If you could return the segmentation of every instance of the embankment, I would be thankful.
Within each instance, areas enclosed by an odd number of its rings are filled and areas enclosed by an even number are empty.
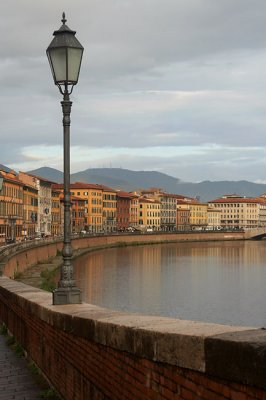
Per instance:
[[[0,319],[26,350],[30,358],[33,359],[64,399],[119,400],[153,399],[208,400],[237,400],[266,399],[266,331],[262,329],[235,327],[117,312],[88,304],[57,306],[53,306],[51,294],[15,281],[9,278],[18,272],[39,261],[54,256],[63,247],[60,241],[27,245],[23,244],[3,250],[1,256],[1,267],[4,275],[0,278]],[[73,239],[73,248],[99,248],[133,242],[142,243],[177,240],[173,235],[135,235],[121,236],[107,236]],[[192,240],[192,238],[178,236],[179,240]],[[213,241],[219,238],[212,236]],[[239,235],[234,239],[242,239]]]

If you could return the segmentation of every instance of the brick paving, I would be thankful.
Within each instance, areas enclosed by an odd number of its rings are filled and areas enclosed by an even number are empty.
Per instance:
[[[15,353],[6,343],[6,337],[0,335],[0,400],[34,400],[41,399],[40,394],[42,389],[35,380],[33,376],[27,367],[27,361],[23,358],[19,358]]]

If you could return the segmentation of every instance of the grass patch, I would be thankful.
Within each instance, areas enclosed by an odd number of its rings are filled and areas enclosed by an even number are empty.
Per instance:
[[[14,274],[14,279],[17,280],[22,278],[23,274],[23,273],[19,271],[15,271]]]
[[[48,259],[39,260],[37,261],[37,265],[45,264],[49,264],[51,261],[53,257],[49,257]]]
[[[8,332],[7,327],[3,322],[0,326],[0,334],[6,336],[7,336]]]
[[[18,343],[16,342],[13,347],[16,355],[20,358],[21,358],[25,356],[25,351],[23,347]]]
[[[55,400],[59,399],[59,398],[56,391],[52,388],[48,388],[50,389],[43,390],[40,394],[40,398],[45,399]]]
[[[22,346],[22,345],[17,342],[16,341],[13,335],[10,335],[6,334],[6,344],[12,348],[17,356],[20,358],[25,357],[25,350]]]
[[[38,385],[39,385],[42,390],[40,392],[40,398],[45,399],[56,400],[60,400],[60,399],[55,389],[50,387],[44,377],[41,370],[39,368],[35,363],[34,361],[30,361],[27,365],[28,368],[31,373],[34,377],[34,379]]]
[[[114,244],[114,247],[125,247],[129,245],[125,242],[118,242]]]
[[[42,375],[40,370],[36,364],[32,361],[30,361],[27,366],[31,373],[35,376],[37,376],[37,377]]]
[[[14,336],[11,335],[10,337],[8,334],[6,341],[7,345],[9,346],[13,346],[15,344],[15,340]]]
[[[42,273],[40,274],[42,281],[40,288],[46,291],[51,292],[56,288],[55,277],[57,273],[57,269],[51,270],[46,269],[40,272]]]

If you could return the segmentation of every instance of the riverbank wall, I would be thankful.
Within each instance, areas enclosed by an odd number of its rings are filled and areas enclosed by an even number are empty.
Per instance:
[[[14,275],[31,264],[53,256],[62,249],[62,243],[58,241],[26,245],[5,249],[0,260],[3,273],[0,279],[0,319],[25,349],[28,355],[39,367],[64,399],[119,400],[155,399],[202,400],[237,400],[266,399],[266,330],[254,328],[237,327],[117,312],[88,304],[52,306],[52,294],[43,291],[10,279]],[[73,248],[98,248],[131,243],[130,236],[79,238],[73,241]],[[155,238],[139,235],[144,237],[142,243],[154,242]],[[135,244],[141,240],[134,235],[131,238]]]
[[[102,235],[75,237],[72,240],[72,247],[77,256],[80,250],[102,249],[114,246],[139,245],[148,244],[179,242],[219,241],[228,240],[245,240],[245,232],[241,231],[227,232],[220,232],[194,231],[192,232],[137,234],[124,234]],[[53,257],[62,250],[62,239],[56,238],[51,240],[47,239],[40,241],[23,242],[0,248],[0,273],[13,279],[18,273],[22,272],[30,266]]]

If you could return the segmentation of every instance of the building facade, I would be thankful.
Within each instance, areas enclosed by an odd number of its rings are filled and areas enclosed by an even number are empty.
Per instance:
[[[102,232],[103,228],[103,189],[101,185],[95,184],[89,184],[81,182],[70,183],[71,196],[84,200],[84,229],[89,233],[97,233]],[[63,192],[64,187],[63,184],[55,184],[52,188],[61,190]]]
[[[21,240],[22,236],[23,224],[23,183],[18,180],[17,174],[13,171],[9,171],[1,170],[0,173],[0,243],[11,243],[17,240]]]
[[[115,232],[117,229],[117,194],[115,190],[110,188],[103,185],[102,186],[102,222],[103,224],[102,229],[104,233],[108,233]]]
[[[187,203],[182,200],[177,200],[177,209],[176,224],[177,230],[181,231],[185,231],[190,230],[190,210],[187,204]]]
[[[35,237],[36,235],[38,223],[38,192],[37,188],[27,184],[23,184],[23,225],[22,236],[26,239],[30,239]]]
[[[131,206],[132,196],[130,193],[122,191],[117,191],[117,230],[119,231],[123,231],[127,230],[130,226]]]
[[[160,208],[160,229],[163,231],[172,231],[176,230],[177,212],[177,204],[176,195],[170,194],[165,192],[158,188],[152,188],[141,192],[141,196],[149,198],[153,198],[159,201],[161,205]]]
[[[38,211],[37,220],[36,235],[44,237],[45,236],[50,236],[52,233],[52,188],[53,182],[38,176],[21,172],[20,171],[18,176],[20,181],[37,189],[38,193]]]
[[[253,198],[244,197],[239,195],[234,194],[232,195],[225,195],[215,200],[210,201],[209,204],[210,206],[220,210],[221,214],[221,225],[222,229],[247,229],[256,228],[262,226],[266,226],[266,203],[265,198],[261,197]]]
[[[63,235],[63,221],[62,217],[63,195],[60,189],[54,189],[53,184],[52,186],[52,205],[51,226],[51,234],[54,236],[59,236]]]
[[[160,230],[161,222],[161,218],[160,207],[161,205],[159,201],[155,199],[150,199],[143,197],[138,198],[139,204],[139,226],[140,228],[145,230],[150,229],[148,230],[158,231]]]

